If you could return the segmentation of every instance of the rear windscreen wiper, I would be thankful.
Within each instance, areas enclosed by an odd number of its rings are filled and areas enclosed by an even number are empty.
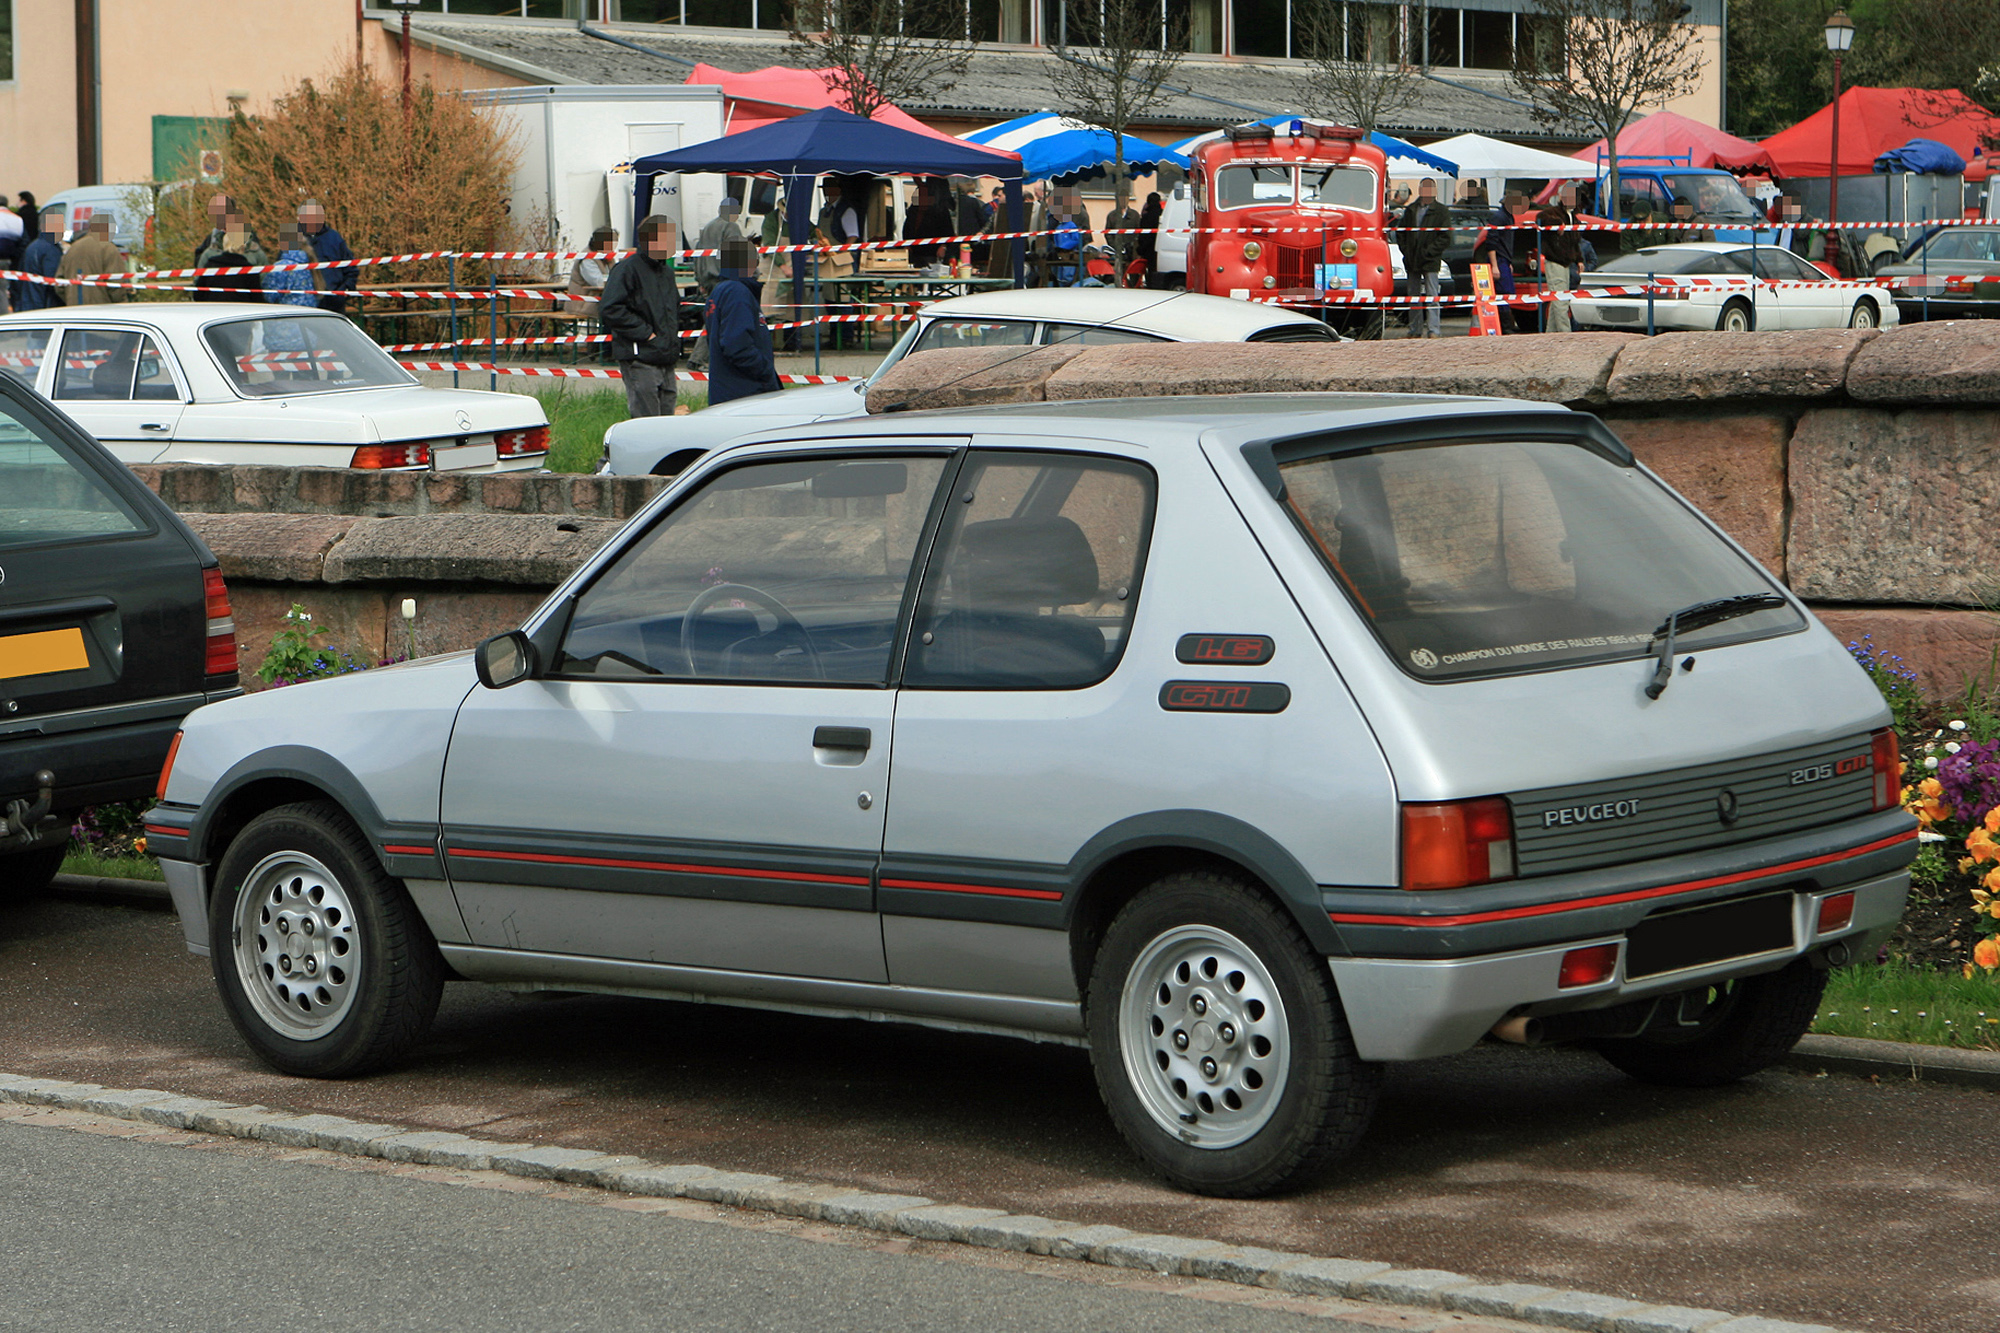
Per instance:
[[[1664,692],[1671,678],[1675,641],[1678,633],[1698,629],[1766,609],[1775,609],[1789,605],[1784,598],[1774,593],[1748,593],[1696,603],[1673,612],[1652,634],[1655,641],[1664,639],[1654,676],[1644,690],[1649,699],[1658,699]]]

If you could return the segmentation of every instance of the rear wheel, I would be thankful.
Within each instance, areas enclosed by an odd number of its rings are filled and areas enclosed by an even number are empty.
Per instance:
[[[1814,1021],[1828,975],[1801,958],[1777,972],[1721,984],[1684,996],[1681,1008],[1682,1025],[1653,1030],[1639,1037],[1602,1040],[1595,1047],[1613,1066],[1642,1081],[1670,1086],[1707,1087],[1734,1082],[1775,1064],[1792,1049]]]
[[[1724,308],[1716,326],[1719,331],[1738,333],[1753,331],[1755,324],[1754,310],[1749,303],[1739,300],[1728,302]]]
[[[1875,302],[1868,298],[1864,298],[1855,305],[1848,322],[1849,328],[1866,329],[1878,328],[1880,324],[1880,312]]]
[[[249,822],[220,862],[209,911],[213,969],[225,1007],[244,1038],[263,1059],[286,1074],[345,1078],[387,1065],[424,1037],[440,999],[444,968],[436,944],[401,884],[384,872],[372,849],[336,805],[316,801],[279,807]]]
[[[68,840],[66,836],[59,842],[25,851],[0,853],[0,896],[29,896],[46,890],[60,870],[68,848]]]
[[[1099,1090],[1120,1133],[1152,1168],[1178,1187],[1210,1195],[1247,1198],[1284,1188],[1352,1149],[1370,1122],[1379,1089],[1380,1067],[1357,1057],[1326,967],[1281,908],[1248,885],[1221,874],[1202,871],[1169,875],[1142,892],[1113,919],[1094,962],[1087,998],[1087,1024]]]

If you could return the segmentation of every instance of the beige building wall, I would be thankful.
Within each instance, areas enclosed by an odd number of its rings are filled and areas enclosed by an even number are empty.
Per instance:
[[[14,0],[15,79],[0,83],[0,187],[11,206],[14,191],[28,190],[42,197],[76,183],[73,6],[63,0]]]
[[[1701,82],[1695,91],[1683,97],[1669,100],[1665,105],[1643,107],[1641,111],[1670,110],[1711,126],[1720,126],[1722,119],[1724,98],[1722,30],[1716,26],[1698,26],[1697,31],[1701,47],[1703,61]]]

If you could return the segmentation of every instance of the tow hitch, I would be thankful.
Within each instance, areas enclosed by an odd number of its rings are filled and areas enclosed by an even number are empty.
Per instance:
[[[8,801],[0,815],[0,850],[10,850],[41,842],[54,832],[59,822],[51,815],[55,778],[51,770],[43,769],[32,775],[37,791],[32,803],[24,797]]]

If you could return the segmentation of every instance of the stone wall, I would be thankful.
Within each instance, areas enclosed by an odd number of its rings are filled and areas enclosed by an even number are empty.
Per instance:
[[[1596,334],[1335,344],[1130,344],[1077,349],[946,351],[910,357],[870,388],[871,411],[1129,396],[1323,390],[1493,395],[1570,404],[1602,415],[1638,455],[1803,596],[1840,636],[1872,640],[1912,663],[1929,693],[1945,696],[1988,674],[2000,645],[2000,322],[1953,322],[1893,330],[1661,335]],[[465,475],[169,465],[137,469],[215,548],[231,585],[246,676],[262,659],[287,607],[298,601],[333,631],[333,642],[363,660],[458,649],[518,623],[554,583],[666,484],[658,479],[526,474]],[[414,626],[399,615],[404,597],[418,601]]]

